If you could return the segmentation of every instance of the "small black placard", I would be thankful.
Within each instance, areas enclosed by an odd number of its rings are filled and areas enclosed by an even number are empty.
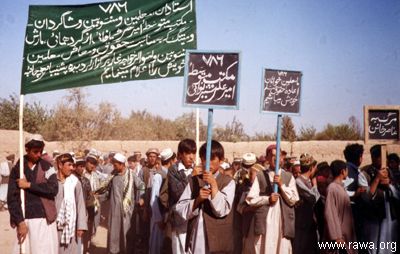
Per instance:
[[[263,79],[262,111],[270,112],[287,113],[291,113],[298,114],[300,109],[300,101],[301,81],[302,73],[297,71],[291,71],[277,70],[265,69]]]

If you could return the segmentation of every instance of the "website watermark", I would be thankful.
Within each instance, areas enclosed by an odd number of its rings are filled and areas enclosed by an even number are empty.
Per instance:
[[[382,242],[378,243],[370,242],[344,242],[340,243],[336,242],[318,242],[318,245],[319,249],[332,250],[343,249],[364,250],[388,250],[394,254],[397,250],[397,243],[395,242]]]

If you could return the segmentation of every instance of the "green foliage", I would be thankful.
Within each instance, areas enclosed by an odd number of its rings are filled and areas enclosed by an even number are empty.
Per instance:
[[[16,130],[19,129],[19,97],[14,94],[10,95],[8,99],[0,98],[0,129]],[[40,131],[41,126],[47,121],[48,117],[48,113],[44,107],[39,103],[36,102],[32,104],[26,103],[24,105],[24,130],[33,133],[41,132]]]
[[[301,127],[300,132],[298,136],[298,140],[301,141],[314,140],[316,135],[317,130],[316,129],[314,126],[309,126],[307,127]]]
[[[337,125],[327,124],[325,128],[320,132],[316,134],[315,139],[318,140],[358,140],[362,139],[360,125],[357,120],[354,116],[350,116],[348,124],[341,124]]]
[[[242,123],[234,117],[231,123],[227,123],[225,127],[226,128],[219,128],[221,127],[214,128],[213,132],[214,132],[213,138],[217,140],[221,140],[230,142],[249,141],[250,137],[245,133],[243,123]]]
[[[283,116],[282,119],[282,131],[281,135],[282,140],[294,142],[296,139],[296,134],[294,125],[290,116]]]
[[[91,140],[180,140],[186,138],[195,139],[195,129],[196,117],[194,112],[184,114],[173,120],[149,113],[145,110],[139,111],[132,111],[129,117],[122,117],[120,112],[111,104],[107,102],[100,103],[97,108],[89,107],[88,96],[81,88],[69,89],[68,94],[54,109],[47,110],[37,102],[32,104],[26,103],[24,107],[24,130],[33,133],[41,133],[47,141],[67,141],[76,140],[81,142],[78,147]],[[349,117],[348,123],[336,125],[329,124],[319,133],[314,126],[302,127],[297,137],[294,124],[289,116],[284,116],[282,120],[282,140],[292,141],[296,140],[358,140],[363,138],[360,124],[354,116]],[[256,133],[252,137],[245,133],[243,124],[235,117],[223,127],[215,127],[213,131],[213,138],[222,141],[234,142],[245,141],[272,141],[276,139],[276,134]],[[15,94],[6,99],[0,99],[0,129],[18,130],[19,98]],[[200,118],[200,139],[205,141],[207,128]]]
[[[260,134],[260,132],[256,132],[254,136],[252,138],[251,136],[251,141],[275,141],[276,139],[276,134],[269,134],[261,132]]]

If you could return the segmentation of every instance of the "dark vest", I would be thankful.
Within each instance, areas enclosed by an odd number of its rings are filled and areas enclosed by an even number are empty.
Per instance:
[[[40,197],[42,203],[45,211],[47,223],[49,224],[55,221],[57,217],[57,212],[54,198],[51,199],[43,197]],[[36,183],[47,183],[47,180],[45,176],[46,171],[51,167],[51,165],[43,160],[40,160],[38,166],[38,170],[36,178]]]
[[[293,239],[295,235],[295,212],[294,207],[292,207],[281,197],[279,200],[281,207],[281,213],[283,224],[283,237]],[[265,234],[266,230],[265,226],[266,217],[270,206],[263,206],[256,210],[259,210],[254,216],[254,228],[255,234]],[[260,196],[270,196],[273,192],[273,185],[270,181],[268,174],[268,171],[259,171],[257,177],[260,187]],[[281,170],[281,178],[284,185],[288,186],[291,179],[293,177],[291,173]]]
[[[213,214],[211,205],[209,200],[205,200],[201,205],[202,212],[204,221],[204,228],[206,236],[205,240],[209,248],[209,252],[228,252],[233,251],[233,210],[226,216],[222,217],[218,217]],[[195,199],[198,197],[200,189],[205,186],[205,182],[201,178],[200,176],[194,176],[189,179],[190,187],[192,191],[191,199]],[[186,238],[186,250],[188,250],[191,243],[193,230],[196,225],[196,217],[188,221],[188,228]],[[225,175],[219,174],[216,179],[217,184],[220,191],[229,184],[232,179],[231,177]]]

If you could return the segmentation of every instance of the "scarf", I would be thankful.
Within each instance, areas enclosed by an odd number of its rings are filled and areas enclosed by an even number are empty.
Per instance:
[[[133,180],[133,174],[131,169],[128,168],[127,167],[123,176],[123,181],[124,185],[123,194],[122,207],[124,215],[125,216],[129,210],[132,204],[132,200]],[[112,182],[112,179],[118,174],[113,174],[104,181],[101,185],[101,187],[96,190],[95,193],[100,195],[105,193],[110,190]]]
[[[69,244],[75,233],[76,222],[77,214],[75,196],[75,187],[78,181],[78,177],[72,175],[67,177],[64,183],[64,198],[61,205],[56,221],[58,230],[62,230],[61,237],[61,244]]]

